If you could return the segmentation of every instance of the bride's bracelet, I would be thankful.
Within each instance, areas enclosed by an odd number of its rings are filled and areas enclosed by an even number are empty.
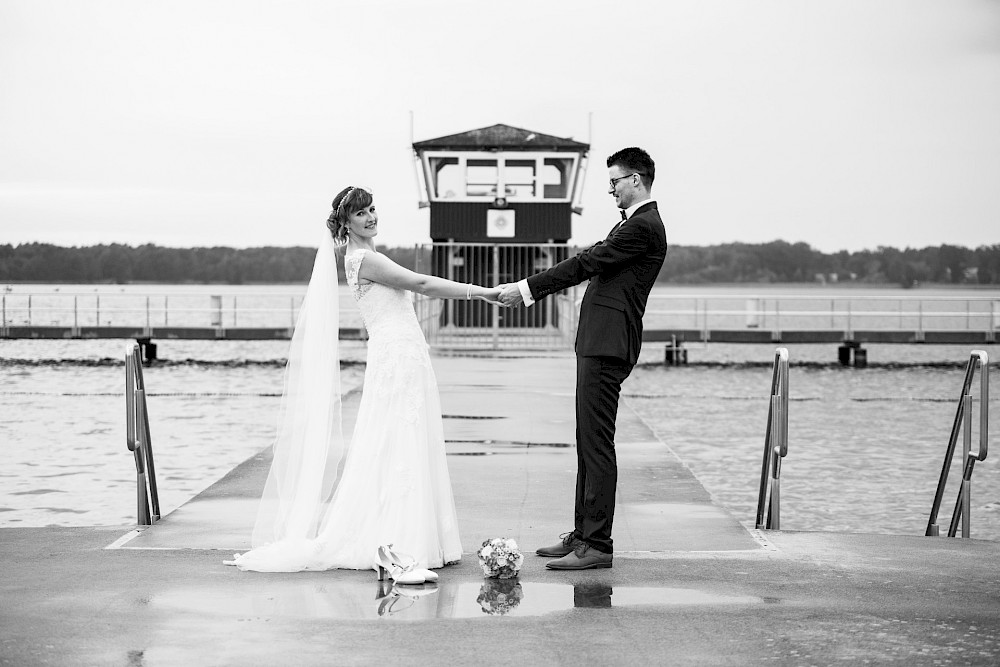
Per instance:
[[[470,282],[467,286],[466,300],[471,300],[472,296],[472,290],[473,286]]]

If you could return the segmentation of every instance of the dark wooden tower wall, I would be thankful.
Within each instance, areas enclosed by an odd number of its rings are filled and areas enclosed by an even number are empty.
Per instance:
[[[571,203],[530,204],[512,203],[506,207],[514,213],[517,226],[516,236],[511,238],[490,237],[487,228],[487,211],[493,207],[490,203],[467,202],[435,203],[430,207],[430,235],[433,241],[442,242],[451,240],[467,242],[481,242],[486,241],[500,243],[510,242],[527,243],[565,242],[572,236]]]
[[[572,234],[573,202],[579,192],[589,144],[506,125],[501,124],[414,143],[412,148],[419,163],[418,180],[422,181],[430,211],[430,235],[434,242],[493,243],[528,243],[567,242]]]

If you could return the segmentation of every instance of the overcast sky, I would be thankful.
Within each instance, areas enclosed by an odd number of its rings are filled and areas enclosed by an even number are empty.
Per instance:
[[[801,240],[822,251],[952,244],[971,246],[1000,243],[1000,2],[993,0],[833,0],[799,1],[427,0],[179,2],[0,0],[0,243],[46,242],[67,245],[111,243],[205,246],[317,245],[334,193],[348,184],[371,186],[381,215],[380,242],[390,246],[429,241],[427,210],[419,210],[411,147],[410,112],[416,141],[500,123],[593,143],[582,216],[574,216],[574,242],[585,245],[602,238],[619,217],[607,189],[606,155],[626,145],[644,146],[658,163],[654,189],[672,243],[686,245]]]

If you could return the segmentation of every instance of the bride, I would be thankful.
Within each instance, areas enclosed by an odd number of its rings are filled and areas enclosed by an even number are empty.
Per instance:
[[[459,283],[409,271],[375,250],[378,218],[370,191],[350,186],[336,195],[291,343],[272,465],[266,482],[252,537],[252,550],[227,561],[243,570],[284,571],[387,568],[398,583],[416,583],[437,578],[430,570],[460,560],[462,551],[446,459],[439,394],[427,347],[415,314],[409,291],[437,298],[498,300],[500,289]],[[352,437],[348,443],[342,438],[338,343],[339,311],[335,245],[345,245],[346,278],[369,334],[363,390]]]

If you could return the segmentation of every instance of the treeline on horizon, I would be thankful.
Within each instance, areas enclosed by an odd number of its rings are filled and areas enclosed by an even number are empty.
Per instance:
[[[671,246],[658,281],[683,284],[729,283],[848,283],[893,284],[909,287],[923,283],[1000,285],[1000,244],[975,248],[946,245],[919,249],[884,247],[853,252],[822,253],[805,243],[772,242],[761,244],[733,243],[708,246]],[[265,247],[242,249],[224,247],[172,248],[153,245],[129,246],[120,244],[71,247],[32,243],[0,246],[0,282],[115,283],[122,284],[134,282],[247,284],[260,283],[305,283],[309,278],[315,255],[314,247]],[[400,247],[380,250],[401,265],[415,269],[417,252],[424,252],[421,267],[431,266],[428,248]]]

